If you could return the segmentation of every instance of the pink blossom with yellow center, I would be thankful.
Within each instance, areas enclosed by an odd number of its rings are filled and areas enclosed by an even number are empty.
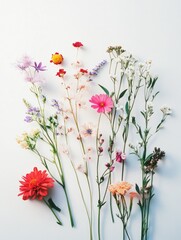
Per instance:
[[[92,96],[90,100],[88,101],[92,103],[91,107],[98,110],[96,111],[99,113],[107,113],[111,112],[112,109],[114,105],[113,102],[112,98],[105,94],[101,94],[93,96]]]

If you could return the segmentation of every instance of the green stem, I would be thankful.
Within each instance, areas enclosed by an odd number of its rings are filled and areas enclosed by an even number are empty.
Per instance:
[[[68,196],[67,191],[65,185],[63,186],[65,187],[63,187],[66,198],[68,209],[70,220],[72,228],[73,227],[75,226],[73,218],[71,209]]]
[[[45,203],[49,208],[55,217],[57,221],[57,223],[60,225],[64,225],[62,223],[56,214],[46,200],[43,198],[43,200]]]

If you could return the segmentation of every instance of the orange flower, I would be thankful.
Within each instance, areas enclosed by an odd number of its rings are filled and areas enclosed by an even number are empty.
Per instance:
[[[116,194],[121,195],[125,195],[127,191],[131,189],[132,185],[130,183],[126,182],[121,182],[119,183],[110,185],[109,187],[109,191],[114,195]]]
[[[64,58],[63,57],[62,55],[57,52],[54,54],[52,54],[52,58],[51,58],[50,62],[52,62],[57,65],[57,64],[61,64],[62,63]]]
[[[136,197],[138,197],[138,193],[136,192],[131,192],[129,193],[130,197],[131,200]]]
[[[113,195],[115,195],[117,193],[117,189],[116,184],[111,184],[111,186],[110,184],[108,188],[109,190],[112,194]]]

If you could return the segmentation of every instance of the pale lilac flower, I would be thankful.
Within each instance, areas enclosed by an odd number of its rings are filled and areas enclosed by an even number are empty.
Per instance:
[[[32,122],[33,121],[32,117],[28,116],[25,116],[25,117],[24,121],[28,123]]]
[[[24,56],[20,62],[19,62],[17,66],[18,66],[18,68],[22,69],[20,70],[25,70],[32,65],[32,59],[31,61],[30,57],[26,56]]]
[[[51,106],[55,108],[57,111],[56,113],[58,114],[64,110],[60,107],[60,106],[59,102],[55,99],[52,99],[52,105]]]
[[[29,107],[27,113],[28,114],[33,115],[39,117],[40,116],[40,112],[39,108],[35,107]]]
[[[34,76],[32,76],[28,74],[25,76],[25,81],[33,83],[41,83],[43,81],[40,75],[38,74],[34,74]]]
[[[89,75],[98,75],[98,73],[101,67],[103,67],[107,62],[108,61],[104,60],[102,61],[92,69],[93,70],[89,72]]]

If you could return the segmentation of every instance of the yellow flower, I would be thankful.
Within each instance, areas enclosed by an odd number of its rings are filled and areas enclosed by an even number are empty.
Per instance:
[[[54,54],[52,54],[52,58],[51,58],[50,62],[52,62],[57,65],[57,64],[61,64],[63,61],[63,56],[57,52]]]

